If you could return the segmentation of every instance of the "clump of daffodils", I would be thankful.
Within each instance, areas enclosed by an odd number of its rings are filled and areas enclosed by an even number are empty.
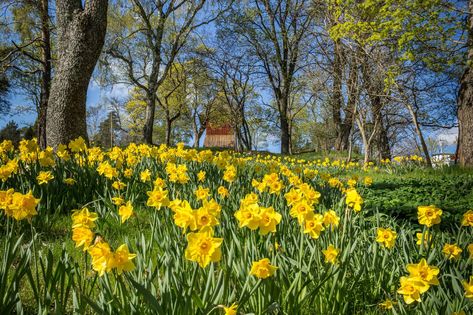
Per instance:
[[[280,222],[282,218],[281,214],[275,211],[273,207],[263,207],[258,204],[258,197],[256,194],[252,193],[245,196],[245,198],[240,201],[240,209],[234,213],[239,223],[240,228],[246,227],[252,230],[257,230],[258,228],[261,235],[265,235],[271,232],[276,232],[276,227]]]
[[[37,214],[36,207],[41,199],[36,199],[30,190],[26,195],[15,191],[11,189],[4,191],[0,191],[0,210],[4,210],[5,215],[13,218],[18,221],[26,219],[30,219]]]
[[[95,222],[98,218],[97,214],[93,212],[90,212],[88,208],[81,208],[83,209],[73,211],[72,218],[72,238],[76,245],[76,247],[82,247],[83,251],[87,251],[92,259],[92,269],[97,272],[101,277],[106,272],[116,270],[119,275],[124,271],[132,271],[135,267],[132,261],[137,255],[130,253],[126,244],[122,244],[113,252],[110,245],[101,238],[96,236],[92,229],[96,226]]]
[[[400,282],[400,287],[397,292],[403,295],[404,300],[406,304],[410,304],[414,302],[421,302],[421,295],[429,290],[430,286],[435,285],[440,285],[437,277],[439,273],[439,269],[434,266],[429,266],[425,259],[421,259],[421,261],[417,264],[408,264],[406,268],[410,275],[401,277]]]
[[[363,202],[363,200],[355,188],[350,188],[346,190],[346,199],[345,201],[347,206],[351,208],[356,212],[360,212]]]

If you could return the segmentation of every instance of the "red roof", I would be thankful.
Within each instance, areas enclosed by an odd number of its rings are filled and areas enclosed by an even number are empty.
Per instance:
[[[233,135],[233,130],[229,124],[226,124],[219,126],[212,125],[208,124],[206,130],[206,135]]]

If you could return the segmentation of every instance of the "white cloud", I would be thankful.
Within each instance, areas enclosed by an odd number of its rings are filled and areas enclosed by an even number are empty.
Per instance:
[[[101,91],[102,97],[111,97],[124,98],[128,96],[131,89],[132,88],[128,85],[121,83],[111,86],[113,87],[109,90],[105,90]]]
[[[441,131],[437,133],[437,137],[436,137],[438,141],[443,143],[445,145],[452,145],[457,143],[458,132],[458,128],[456,127],[451,129],[446,129]]]

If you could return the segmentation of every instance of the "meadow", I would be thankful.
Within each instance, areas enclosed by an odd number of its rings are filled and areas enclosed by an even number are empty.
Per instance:
[[[473,171],[453,168],[427,169],[419,156],[400,157],[365,165],[338,159],[282,156],[189,149],[180,144],[176,147],[131,144],[127,147],[105,150],[95,147],[88,148],[82,138],[59,147],[55,153],[52,149],[40,150],[35,140],[23,140],[17,149],[8,140],[0,144],[0,249],[0,314],[378,314],[472,314],[473,307]]]

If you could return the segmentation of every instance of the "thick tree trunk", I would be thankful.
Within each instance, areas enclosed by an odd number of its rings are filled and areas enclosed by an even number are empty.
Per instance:
[[[458,160],[461,166],[473,166],[473,71],[472,66],[469,62],[461,79],[457,103],[458,107],[459,136],[458,143]],[[468,61],[473,61],[473,0],[469,0],[468,33]]]
[[[50,96],[51,80],[51,41],[49,19],[49,0],[42,0],[39,7],[41,18],[42,55],[42,62],[41,85],[40,100],[37,125],[37,135],[39,146],[43,149],[45,149],[47,145],[46,130],[46,119],[49,96]]]
[[[281,153],[284,154],[291,154],[290,149],[290,140],[289,125],[287,117],[283,117],[281,114],[280,118],[281,130]]]
[[[51,91],[47,112],[47,144],[55,148],[62,143],[66,143],[80,136],[87,140],[86,117],[86,98],[89,82],[104,43],[107,23],[107,14],[108,0],[87,0],[84,7],[81,0],[56,0],[56,7],[58,42],[58,59],[54,78],[52,82]]]
[[[242,124],[244,143],[245,145],[247,150],[251,151],[252,147],[252,138],[250,130],[248,124],[244,115],[244,113],[242,113]]]

